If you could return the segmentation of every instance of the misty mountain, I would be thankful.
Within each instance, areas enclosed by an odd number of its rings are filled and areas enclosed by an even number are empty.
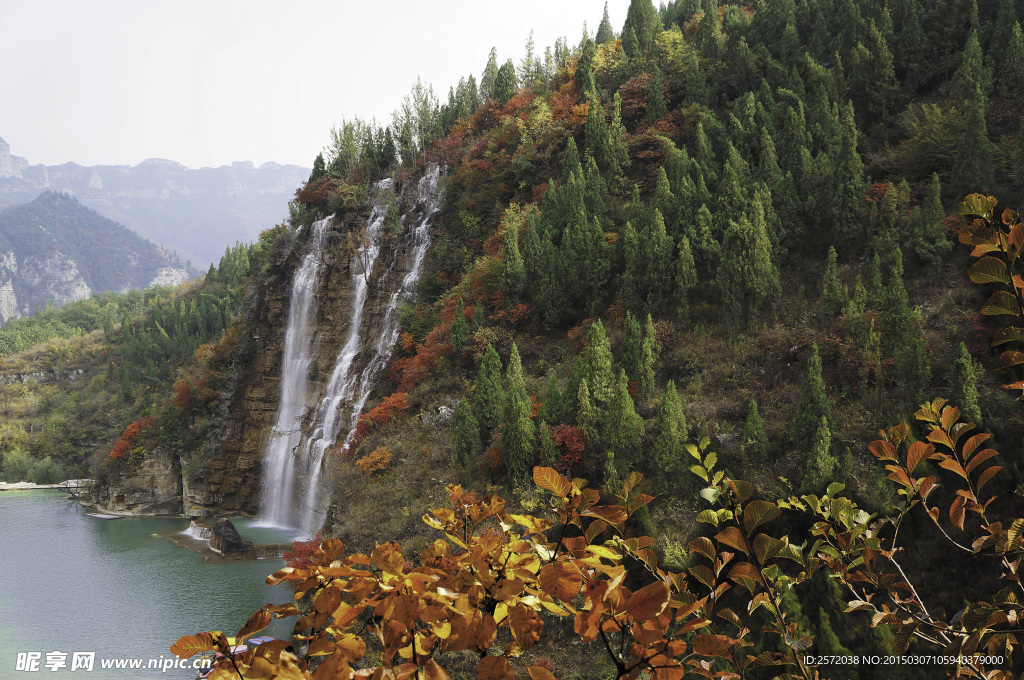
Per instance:
[[[30,202],[43,191],[57,191],[75,196],[82,204],[154,241],[174,249],[181,258],[202,269],[219,260],[226,247],[235,243],[253,241],[263,230],[273,227],[288,216],[287,205],[299,184],[308,178],[310,170],[294,165],[281,165],[269,162],[256,167],[249,161],[213,168],[190,169],[172,160],[148,159],[134,166],[85,166],[69,163],[54,166],[32,165],[24,158],[12,155],[8,144],[0,138],[0,208]]]
[[[46,301],[60,305],[98,293],[181,283],[188,278],[188,272],[176,256],[121,225],[85,206],[70,195],[49,191],[27,204],[8,208],[0,213],[0,325],[10,319],[34,314]]]

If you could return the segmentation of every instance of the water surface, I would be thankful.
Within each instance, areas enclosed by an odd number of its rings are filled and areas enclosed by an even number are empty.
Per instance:
[[[257,608],[269,602],[282,603],[290,600],[290,592],[282,586],[266,587],[264,579],[283,565],[281,559],[205,564],[199,554],[154,534],[188,528],[189,520],[140,518],[102,520],[87,516],[84,509],[57,490],[0,492],[0,680],[39,678],[79,678],[83,680],[111,680],[194,677],[194,671],[173,668],[166,671],[145,668],[150,659],[172,659],[169,648],[180,636],[210,630],[222,630],[232,636]],[[37,673],[16,671],[18,652],[41,652],[41,663]],[[143,659],[141,670],[101,669],[102,659]],[[95,652],[94,670],[70,670],[73,652]],[[48,652],[67,652],[67,667],[53,671],[45,667]],[[268,634],[285,637],[294,619],[274,623]],[[243,522],[237,525],[244,538],[250,538]]]

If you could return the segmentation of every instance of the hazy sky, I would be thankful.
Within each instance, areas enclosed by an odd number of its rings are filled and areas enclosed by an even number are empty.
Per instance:
[[[149,0],[0,0],[0,136],[10,144],[12,152],[34,163],[135,164],[149,157],[170,158],[190,167],[216,166],[238,161],[293,163],[307,166],[328,141],[331,125],[356,115],[386,122],[418,76],[431,83],[442,100],[460,77],[472,73],[479,79],[491,47],[496,46],[500,63],[511,57],[518,64],[531,29],[539,53],[561,35],[578,44],[585,20],[593,36],[603,13],[602,0],[384,0],[365,2],[342,0],[181,0],[157,3]],[[614,31],[620,31],[630,0],[607,0]]]

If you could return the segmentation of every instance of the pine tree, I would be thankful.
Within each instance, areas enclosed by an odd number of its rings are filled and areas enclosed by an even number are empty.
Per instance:
[[[820,426],[822,419],[829,421],[831,417],[831,403],[826,394],[825,386],[822,376],[822,366],[817,344],[814,344],[808,361],[806,379],[790,435],[791,442],[799,448],[806,451],[814,445],[816,433]]]
[[[667,113],[667,108],[663,92],[663,78],[660,69],[654,65],[648,82],[647,103],[647,122],[653,125]]]
[[[620,371],[619,376],[612,390],[612,397],[605,412],[602,439],[621,461],[635,462],[639,453],[639,446],[644,433],[643,420],[636,411],[634,402],[628,388],[628,380],[624,371]]]
[[[721,60],[724,40],[722,32],[722,26],[718,11],[718,0],[705,0],[705,10],[701,19],[698,23],[694,38],[694,42],[700,52],[714,68]]]
[[[496,48],[492,47],[490,51],[487,63],[484,71],[481,77],[479,90],[481,98],[485,103],[489,98],[494,98],[494,86],[498,71]]]
[[[560,457],[556,448],[550,435],[550,427],[542,420],[539,429],[540,434],[539,439],[539,453],[540,465],[547,467],[553,467]]]
[[[660,402],[654,424],[654,440],[651,450],[650,466],[652,470],[661,473],[662,487],[666,488],[676,485],[668,483],[678,475],[682,480],[690,476],[685,473],[686,452],[682,449],[687,437],[686,421],[674,382],[670,380]]]
[[[594,95],[589,98],[588,113],[584,129],[585,131],[586,153],[603,161],[607,153],[609,142],[609,132],[605,121],[603,108],[598,96]]]
[[[648,313],[644,331],[644,335],[641,345],[637,395],[641,404],[647,403],[654,389],[655,383],[654,367],[660,352],[660,347],[657,341],[652,317]]]
[[[513,62],[509,58],[498,70],[494,80],[494,85],[493,98],[504,104],[508,102],[516,93],[519,88],[519,82]]]
[[[575,422],[580,431],[587,446],[592,450],[596,450],[600,443],[600,434],[599,430],[600,418],[598,411],[594,407],[590,398],[587,380],[583,379],[579,384],[576,399],[578,406],[575,415]],[[596,460],[591,456],[588,460],[588,468],[587,473],[592,475],[596,469]]]
[[[542,421],[550,423],[558,423],[565,422],[569,419],[563,418],[562,395],[558,387],[557,380],[553,372],[550,376],[543,403],[540,408],[538,414],[538,418]]]
[[[730,325],[735,329],[742,328],[759,319],[772,316],[776,305],[782,294],[778,271],[771,259],[771,250],[760,205],[755,203],[751,222],[744,214],[737,223],[731,220],[722,245],[722,263],[716,280],[722,296],[722,309]]]
[[[689,293],[698,284],[697,272],[688,237],[684,237],[680,240],[679,253],[676,261],[675,274],[675,294],[677,303],[676,314],[681,319],[685,319],[689,312]]]
[[[818,426],[813,436],[813,442],[807,464],[807,469],[801,487],[802,493],[822,493],[826,488],[828,484],[835,480],[838,470],[838,463],[835,458],[830,452],[832,441],[832,437],[828,423],[828,418],[823,415],[818,422]]]
[[[867,184],[864,177],[862,160],[857,150],[857,133],[852,104],[848,103],[841,111],[841,138],[839,142],[839,155],[834,160],[836,186],[831,206],[833,229],[842,240],[852,246],[864,240],[864,200],[867,194]]]
[[[905,409],[913,411],[921,401],[930,380],[931,372],[926,342],[923,336],[923,321],[920,311],[911,312],[903,334],[903,341],[895,348],[897,378],[903,394],[903,404]]]
[[[938,174],[934,172],[919,210],[915,207],[916,214],[911,217],[912,230],[910,246],[917,259],[929,265],[935,272],[942,261],[943,256],[949,251],[952,245],[947,236],[947,229],[943,223],[945,212],[941,200],[941,187]]]
[[[882,308],[885,291],[882,281],[880,255],[876,250],[867,261],[867,271],[865,277],[867,281],[868,304],[871,309],[879,310]]]
[[[497,353],[489,343],[480,366],[473,393],[473,404],[476,418],[480,425],[481,439],[485,444],[490,441],[491,434],[501,421],[504,416],[506,397],[501,378],[502,365]]]
[[[531,405],[526,391],[519,352],[514,341],[511,348],[507,372],[509,386],[504,417],[505,423],[502,429],[501,444],[502,453],[511,485],[521,485],[527,483],[534,459],[536,428],[531,418]]]
[[[1002,66],[999,72],[1003,91],[1009,97],[1019,103],[1024,103],[1024,35],[1019,22],[1015,22],[1012,29],[1008,47],[1002,60]]]
[[[591,396],[598,408],[610,401],[615,379],[612,366],[613,361],[610,342],[604,330],[602,322],[598,318],[590,327],[587,340],[587,347],[581,356]]]
[[[977,374],[973,360],[964,343],[960,342],[958,349],[958,354],[953,366],[950,376],[950,384],[951,404],[959,408],[966,419],[977,424],[981,424],[981,416],[978,404],[978,396],[976,384]]]
[[[960,66],[954,74],[950,95],[954,102],[963,102],[976,100],[982,111],[987,109],[988,97],[991,91],[992,83],[992,74],[990,69],[984,65],[984,61],[977,31],[972,31],[965,46]]]
[[[469,337],[470,332],[468,324],[465,318],[465,312],[461,295],[457,301],[454,320],[451,332],[451,340],[452,348],[457,355],[461,353],[464,348]]]
[[[642,329],[639,322],[631,311],[627,310],[625,315],[621,357],[621,366],[630,381],[638,381],[640,372],[641,351],[643,340]]]
[[[634,31],[640,48],[643,54],[647,55],[654,45],[655,41],[662,29],[662,24],[657,10],[650,0],[631,0],[622,32],[625,37],[630,31]]]
[[[614,41],[614,36],[609,17],[607,1],[605,2],[604,11],[597,33],[595,37],[595,42],[600,45],[606,44]]]
[[[611,121],[608,130],[608,149],[605,159],[608,169],[609,177],[613,188],[620,189],[624,176],[625,170],[629,168],[631,163],[629,156],[626,138],[626,131],[621,119],[621,98],[617,91],[613,96],[613,111]]]
[[[504,232],[504,250],[501,286],[504,303],[507,308],[520,300],[526,287],[526,273],[523,259],[519,250],[518,241],[519,222],[518,215],[511,214],[512,210],[519,210],[514,206],[507,215],[508,220]]]
[[[889,351],[894,354],[905,344],[909,334],[908,330],[912,314],[909,304],[909,300],[903,280],[903,266],[902,253],[898,247],[893,253],[893,262],[891,266],[889,280],[883,295],[880,316],[885,344]]]
[[[768,440],[763,420],[760,415],[755,399],[751,398],[748,404],[748,411],[742,435],[741,449],[752,461],[767,462]]]
[[[841,286],[838,275],[837,254],[835,248],[830,246],[828,254],[827,265],[823,279],[820,312],[821,319],[826,325],[830,325],[840,313],[847,303],[847,297],[845,289]]]
[[[470,479],[472,467],[475,459],[479,456],[483,449],[480,438],[480,425],[474,416],[468,399],[463,398],[456,409],[453,426],[453,434],[455,454],[457,459],[466,472],[466,480]]]
[[[975,84],[971,95],[963,101],[964,125],[958,148],[958,153],[954,154],[950,175],[954,189],[959,196],[978,192],[991,188],[993,184],[993,148],[988,138],[985,103],[987,99],[982,93],[980,85]]]
[[[595,47],[593,42],[588,37],[583,43],[574,78],[579,94],[578,101],[581,103],[591,98],[597,96],[597,90],[592,69],[592,62],[595,52]]]

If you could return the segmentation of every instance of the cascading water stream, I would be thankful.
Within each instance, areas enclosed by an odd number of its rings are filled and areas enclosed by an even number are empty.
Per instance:
[[[430,243],[430,221],[439,208],[437,187],[440,171],[439,166],[431,166],[417,185],[417,202],[421,210],[419,222],[412,228],[407,238],[412,249],[411,263],[400,287],[390,296],[381,322],[377,329],[372,356],[358,376],[352,369],[355,358],[362,350],[359,328],[366,299],[367,278],[360,272],[353,275],[357,290],[348,340],[339,355],[324,397],[317,408],[304,456],[309,482],[309,492],[301,527],[307,535],[312,534],[323,522],[325,516],[320,481],[323,452],[336,441],[343,425],[347,422],[348,432],[343,443],[347,445],[352,439],[359,416],[368,398],[376,377],[386,364],[399,333],[397,311],[398,303],[411,295],[419,279],[422,263]],[[348,419],[342,419],[342,404],[348,404]],[[372,268],[378,252],[374,252],[367,271]]]
[[[315,319],[314,298],[317,280],[322,261],[322,252],[330,218],[326,218],[312,224],[309,248],[293,278],[285,337],[281,379],[281,396],[271,436],[266,447],[260,521],[266,526],[287,527],[294,526],[293,503],[295,487],[295,450],[301,443],[301,422],[307,406],[308,369],[312,359],[311,345]]]

